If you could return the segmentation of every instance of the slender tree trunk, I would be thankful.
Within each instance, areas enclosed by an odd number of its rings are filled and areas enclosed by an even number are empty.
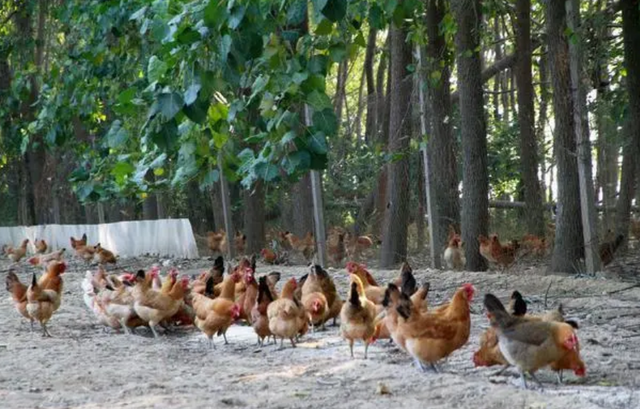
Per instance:
[[[458,62],[458,80],[460,96],[461,131],[464,163],[463,180],[462,225],[462,238],[465,243],[466,266],[467,270],[478,271],[486,269],[486,261],[479,253],[478,235],[487,235],[489,219],[488,202],[487,140],[483,97],[481,63],[479,51],[482,15],[481,0],[454,0],[452,4],[458,28],[455,39]]]
[[[565,5],[563,1],[549,1],[546,7],[548,52],[551,82],[553,87],[553,101],[555,124],[554,148],[557,165],[557,205],[556,228],[551,267],[551,271],[570,273],[576,269],[576,261],[583,256],[583,243],[579,185],[576,152],[576,144],[573,117],[573,106],[571,98],[571,89],[568,46],[566,34],[567,30]]]
[[[370,28],[367,43],[363,68],[366,82],[367,94],[367,102],[365,136],[365,140],[368,145],[371,145],[374,140],[377,127],[378,118],[377,113],[377,99],[374,75],[374,56],[377,37],[377,30],[374,28]]]
[[[527,230],[532,234],[544,236],[543,208],[537,172],[538,168],[538,149],[536,141],[535,128],[534,91],[532,79],[531,15],[531,0],[517,0],[516,5],[517,20],[516,29],[516,46],[518,53],[518,58],[515,69],[518,92],[518,120],[520,131],[520,149],[522,178],[524,185],[524,197],[526,205],[525,217],[527,224]]]
[[[339,125],[342,121],[342,114],[343,108],[345,104],[346,86],[348,74],[348,60],[344,59],[338,66],[336,92],[333,103],[334,103],[334,109]]]
[[[548,114],[548,104],[550,97],[549,92],[547,50],[544,45],[541,50],[541,54],[539,60],[540,99],[538,122],[536,131],[537,139],[540,142],[542,149],[540,149],[540,174],[542,175],[541,186],[541,194],[543,201],[547,196],[547,189],[551,192],[551,183],[547,187],[545,181],[547,173],[551,174],[551,163],[547,163],[546,156],[546,130]]]
[[[624,44],[624,61],[627,72],[626,80],[629,103],[629,109],[626,122],[626,144],[624,150],[623,170],[620,194],[617,209],[616,225],[618,234],[628,235],[631,199],[634,195],[635,174],[637,157],[640,152],[640,30],[640,11],[639,6],[640,0],[622,0],[622,16]]]
[[[412,47],[406,42],[407,36],[407,31],[401,27],[393,25],[390,31],[391,53],[391,79],[389,133],[389,153],[401,153],[405,155],[402,159],[387,164],[388,173],[387,186],[387,204],[384,218],[382,244],[380,255],[380,264],[382,268],[388,268],[406,259],[407,251],[407,231],[409,215],[409,158],[407,157],[411,133],[411,104],[412,82],[411,74],[407,67],[412,63]]]
[[[386,115],[387,109],[388,83],[387,86],[387,93],[385,96],[385,76],[389,76],[388,58],[387,53],[390,53],[389,37],[388,36],[381,56],[376,75],[376,111],[377,109],[376,137],[372,140],[375,142],[379,142],[382,140],[384,144],[389,139],[385,137],[389,128],[385,126]]]
[[[209,194],[213,213],[214,227],[214,231],[220,231],[220,229],[224,229],[224,217],[222,209],[221,193],[220,192],[219,183],[214,183],[209,190]]]
[[[494,78],[492,99],[493,101],[493,116],[496,123],[500,123],[502,116],[500,113],[500,89],[502,82],[503,72],[498,72]],[[499,15],[496,13],[493,23],[494,37],[494,46],[495,62],[496,62],[502,59],[502,44],[500,43],[501,35]]]
[[[441,78],[437,81],[428,81],[428,101],[431,123],[431,136],[428,150],[432,207],[434,207],[433,228],[434,241],[429,245],[434,246],[437,252],[444,251],[449,226],[453,225],[459,232],[460,212],[456,151],[456,144],[452,129],[452,112],[450,88],[451,67],[454,63],[451,51],[447,45],[444,32],[440,30],[441,23],[447,12],[447,2],[443,0],[427,0],[427,33],[428,37],[427,52],[427,78],[435,78],[439,72]]]
[[[313,233],[314,229],[313,224],[313,204],[310,174],[308,173],[293,185],[292,192],[293,220],[288,226],[287,230],[291,231],[297,236],[301,237],[310,232]]]
[[[244,216],[244,233],[247,237],[246,250],[246,254],[259,254],[265,243],[265,196],[264,185],[262,181],[258,181],[251,190],[243,190]]]

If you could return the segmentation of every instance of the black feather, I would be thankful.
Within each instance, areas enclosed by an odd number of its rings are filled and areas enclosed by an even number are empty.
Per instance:
[[[405,320],[409,318],[411,315],[411,311],[412,305],[410,297],[406,294],[401,292],[400,295],[398,306],[396,308],[398,314],[402,316]]]
[[[360,298],[357,291],[357,285],[355,282],[351,284],[349,303],[357,307],[361,306]]]
[[[579,329],[579,325],[578,325],[577,321],[571,320],[565,320],[565,323],[570,325],[571,326],[575,329]]]
[[[144,270],[138,270],[136,274],[136,279],[144,279],[146,276],[146,274]]]
[[[517,290],[512,293],[511,298],[514,301],[512,306],[513,310],[511,311],[512,315],[517,316],[524,316],[527,312],[527,304],[523,297],[521,293],[520,294]]]
[[[214,281],[213,277],[209,277],[206,282],[204,295],[207,297],[212,298],[214,297]]]
[[[492,314],[494,321],[499,327],[503,328],[511,324],[516,318],[509,314],[500,300],[492,294],[486,294],[484,298],[484,305],[488,312]]]
[[[401,276],[401,286],[402,292],[412,296],[417,290],[417,282],[410,268],[408,269],[403,269]]]
[[[35,272],[32,277],[32,284],[30,284],[34,287],[38,286],[37,285],[37,280]]]

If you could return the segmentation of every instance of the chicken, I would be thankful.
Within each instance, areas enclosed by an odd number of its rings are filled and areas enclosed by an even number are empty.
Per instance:
[[[357,275],[352,275],[351,280],[349,296],[346,302],[343,304],[340,316],[340,328],[341,336],[349,342],[350,353],[352,358],[354,357],[353,350],[354,340],[361,340],[365,343],[364,358],[367,359],[368,346],[374,341],[376,310],[375,304],[367,298],[362,281]]]
[[[99,242],[95,247],[95,257],[99,264],[117,264],[117,259],[114,253],[102,247]]]
[[[546,254],[547,246],[546,240],[544,237],[540,237],[529,234],[525,234],[522,239],[522,247],[534,255],[542,257]]]
[[[63,288],[63,281],[61,275],[65,273],[67,265],[64,262],[52,261],[47,267],[46,271],[39,280],[38,285],[44,290],[49,290],[54,291],[57,295],[54,305],[54,312],[57,311],[60,306]]]
[[[373,245],[373,239],[370,237],[365,235],[361,236],[354,236],[349,233],[346,233],[344,239],[347,244],[347,253],[348,257],[356,260],[360,259],[364,252],[371,248]]]
[[[329,314],[329,305],[320,282],[321,278],[317,276],[317,271],[322,271],[322,268],[318,265],[313,267],[302,285],[301,292],[301,302],[307,314],[308,322],[311,323],[312,331],[314,331],[316,325],[323,325],[324,330],[324,324]]]
[[[514,316],[508,313],[498,298],[491,294],[485,294],[484,305],[491,317],[491,324],[496,330],[500,351],[508,363],[518,368],[524,387],[527,387],[524,373],[529,373],[532,378],[541,386],[540,382],[535,378],[535,372],[553,362],[559,361],[572,351],[577,351],[578,345],[578,339],[572,326],[566,323],[528,320],[524,318]],[[577,375],[585,371],[575,361],[573,369]]]
[[[67,249],[63,248],[56,251],[45,254],[36,255],[28,259],[29,263],[34,266],[41,266],[46,268],[49,263],[53,261],[63,261],[66,250]]]
[[[395,285],[401,289],[401,291],[405,293],[410,296],[416,292],[417,288],[417,283],[415,277],[413,276],[413,272],[412,268],[409,263],[405,261],[402,265],[400,275],[393,281]]]
[[[88,235],[84,234],[83,235],[80,239],[75,239],[74,237],[70,237],[70,239],[71,247],[75,250],[80,247],[83,247],[87,245],[87,236]]]
[[[240,310],[238,320],[245,320],[249,323],[252,323],[251,318],[251,311],[257,300],[259,290],[258,285],[255,279],[254,271],[250,268],[247,268],[243,277],[244,283],[244,290],[236,299],[236,303]]]
[[[261,256],[264,262],[271,265],[275,264],[278,260],[278,254],[274,251],[268,248],[263,248],[261,251]]]
[[[374,285],[370,284],[368,271],[358,264],[349,262],[347,265],[347,271],[352,275],[358,276],[360,280],[363,284],[364,292],[367,299],[371,301],[375,304],[382,304],[384,297],[385,290],[381,287]]]
[[[346,265],[346,269],[349,273],[350,272],[357,270],[362,270],[362,274],[366,275],[366,280],[370,285],[375,286],[379,286],[379,285],[368,270],[366,270],[366,266],[364,264],[360,264],[353,262],[348,262]]]
[[[51,337],[46,325],[51,318],[57,303],[59,306],[58,294],[52,290],[47,290],[38,285],[35,273],[33,273],[32,282],[28,288],[26,293],[27,299],[27,303],[26,308],[27,312],[32,319],[40,322],[43,332],[43,337]]]
[[[254,305],[251,311],[251,318],[252,326],[258,337],[258,342],[261,347],[264,346],[264,339],[273,336],[269,328],[269,320],[267,314],[268,307],[274,299],[267,283],[267,278],[263,276],[259,278],[258,287],[258,296]]]
[[[75,247],[76,256],[84,260],[88,263],[90,263],[93,261],[96,251],[95,246],[85,245],[81,245],[76,242]]]
[[[479,249],[480,253],[488,262],[496,263],[497,261],[492,251],[492,241],[484,235],[478,235]]]
[[[404,337],[397,331],[398,323],[398,318],[397,307],[401,292],[396,284],[390,282],[385,292],[385,297],[383,300],[382,304],[385,309],[382,313],[379,313],[374,321],[374,325],[375,329],[373,337],[374,340],[381,339],[390,339],[400,348],[406,351],[406,347]]]
[[[515,239],[509,244],[503,246],[500,242],[498,236],[494,234],[489,240],[484,236],[480,235],[478,239],[480,243],[480,254],[489,261],[497,264],[501,266],[503,270],[507,268],[513,264],[515,260],[517,250],[519,249],[519,244]]]
[[[239,231],[237,231],[235,236],[234,239],[234,246],[236,254],[237,255],[244,255],[245,253],[246,243],[247,237]]]
[[[325,322],[333,319],[333,325],[336,325],[336,319],[340,314],[343,304],[343,302],[338,293],[337,289],[333,280],[329,273],[320,266],[315,264],[314,268],[316,277],[320,286],[322,294],[324,295],[327,301],[328,308],[328,312],[325,318]],[[304,286],[304,280],[301,279],[300,286]]]
[[[218,256],[214,262],[214,266],[209,270],[202,273],[199,277],[195,279],[192,285],[192,292],[200,294],[204,294],[205,289],[207,281],[211,277],[213,280],[213,286],[218,285],[223,282],[223,277],[225,269],[223,256]]]
[[[615,240],[606,241],[600,244],[599,249],[599,253],[602,265],[604,267],[611,263],[617,250],[624,240],[624,235],[620,234],[615,237]]]
[[[341,267],[343,261],[346,255],[345,234],[341,232],[337,232],[337,233],[330,236],[327,245],[327,251],[329,258],[333,264],[337,267]]]
[[[134,301],[134,309],[136,313],[142,320],[146,322],[156,338],[159,336],[155,327],[164,320],[172,317],[180,308],[183,302],[184,295],[187,288],[184,281],[176,282],[168,294],[164,294],[149,287],[151,283],[146,280],[147,276],[143,270],[139,270],[136,276],[136,283],[133,289],[132,293]]]
[[[418,367],[424,372],[429,365],[434,371],[438,371],[436,364],[439,360],[446,358],[452,353],[467,343],[470,332],[470,311],[469,306],[475,291],[471,284],[465,284],[456,291],[448,304],[432,312],[430,311],[424,312],[419,309],[406,294],[401,292],[396,310],[400,316],[398,320],[398,336],[404,338],[407,352],[413,357]]]
[[[448,269],[457,270],[463,270],[466,263],[466,261],[463,250],[461,246],[461,237],[453,231],[449,235],[447,249],[445,249],[444,256],[444,260],[446,265]]]
[[[171,290],[176,281],[177,281],[178,271],[177,269],[173,268],[168,273],[166,279],[161,283],[159,291],[164,294],[168,294]],[[154,279],[157,277],[159,276],[155,276]]]
[[[123,329],[125,333],[130,334],[133,328],[146,325],[146,322],[141,319],[136,313],[134,309],[134,300],[131,289],[136,279],[135,275],[128,273],[124,274],[121,278],[121,284],[113,288],[108,282],[104,288],[95,287],[97,278],[88,271],[82,283],[82,287],[84,291],[85,304],[93,311],[99,323],[115,329]],[[111,281],[112,277],[107,277],[107,282]]]
[[[272,271],[266,275],[266,281],[271,293],[272,297],[277,298],[276,284],[278,283],[281,277],[281,273],[276,271]]]
[[[217,254],[223,253],[221,245],[224,240],[225,240],[226,234],[223,229],[219,232],[207,232],[207,245],[214,255]]]
[[[14,271],[10,271],[7,276],[5,281],[6,285],[6,290],[11,293],[13,303],[16,310],[19,313],[25,318],[29,320],[31,325],[31,329],[33,330],[33,325],[34,321],[27,311],[27,286],[21,283],[18,277]]]
[[[284,340],[285,338],[290,340],[292,347],[296,347],[294,339],[300,331],[300,324],[299,322],[300,312],[304,310],[294,301],[294,295],[297,285],[295,278],[291,278],[285,284],[281,292],[280,297],[269,304],[267,310],[267,314],[269,322],[269,329],[273,335],[281,339],[280,348],[284,348]]]
[[[240,307],[234,303],[237,275],[229,275],[223,279],[222,288],[219,297],[212,299],[200,294],[192,294],[192,303],[195,315],[194,323],[205,335],[208,339],[209,347],[215,349],[215,345],[213,342],[213,335],[222,335],[227,345],[226,331],[240,315]],[[213,293],[213,278],[209,278],[206,284],[207,288],[204,293]]]
[[[9,248],[5,251],[7,252],[9,257],[14,263],[17,263],[25,256],[27,252],[27,246],[29,242],[29,240],[28,239],[24,239],[19,247],[13,248]]]
[[[485,366],[502,365],[509,366],[509,364],[501,353],[498,343],[497,333],[495,328],[489,327],[481,337],[480,349],[474,353],[473,359],[475,366]],[[577,329],[577,324],[573,321],[565,321],[564,316],[564,312],[561,304],[555,309],[538,316],[529,315],[525,316],[527,309],[527,305],[522,296],[518,291],[514,291],[511,296],[509,306],[509,310],[514,317],[523,317],[528,320],[535,321],[548,321],[565,322]],[[551,362],[550,367],[557,372],[559,382],[561,382],[563,369],[571,369],[577,360],[583,369],[584,365],[578,356],[572,351],[565,357],[556,362]]]
[[[36,250],[36,254],[45,254],[48,248],[47,242],[43,239],[35,239],[34,244]]]
[[[312,233],[308,232],[302,240],[289,231],[285,232],[283,237],[287,240],[288,244],[291,249],[296,251],[303,255],[304,258],[308,261],[312,259],[315,252],[315,242],[314,237]]]

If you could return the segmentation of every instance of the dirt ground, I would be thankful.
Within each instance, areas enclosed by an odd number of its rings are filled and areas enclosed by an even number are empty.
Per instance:
[[[472,331],[468,345],[454,353],[442,366],[443,374],[420,373],[407,356],[385,340],[378,341],[369,349],[369,360],[363,360],[363,345],[356,345],[356,359],[350,359],[348,345],[340,338],[337,326],[305,336],[296,349],[277,350],[272,344],[258,349],[252,327],[235,325],[228,331],[229,346],[216,339],[217,350],[208,349],[200,332],[194,328],[187,328],[154,340],[146,329],[138,329],[138,335],[128,336],[100,327],[83,303],[80,283],[86,269],[73,261],[67,274],[62,305],[48,326],[54,338],[42,338],[40,332],[30,332],[28,323],[17,314],[7,293],[0,297],[0,408],[181,408],[201,407],[284,408],[342,408],[417,407],[444,408],[640,408],[640,288],[611,293],[630,285],[617,280],[578,278],[542,274],[538,270],[518,267],[507,273],[444,272],[416,268],[417,279],[431,281],[430,301],[434,305],[446,300],[461,283],[470,282],[478,289],[472,307]],[[587,378],[577,378],[571,373],[565,373],[565,385],[556,386],[554,373],[544,369],[538,376],[545,386],[544,390],[521,390],[516,372],[512,369],[500,376],[494,375],[498,368],[473,368],[472,355],[477,348],[481,332],[488,326],[481,304],[484,293],[491,292],[505,300],[514,288],[524,293],[533,311],[544,311],[545,293],[549,309],[562,302],[569,318],[579,320],[582,354],[587,367]],[[211,260],[171,261],[184,273],[193,274],[210,265]],[[302,275],[307,267],[269,267],[259,265],[258,274],[276,270],[283,272],[283,278]],[[346,271],[330,270],[344,296],[347,288]],[[157,259],[123,259],[130,268],[147,267]],[[371,270],[382,283],[396,276],[396,271]],[[29,278],[32,270],[21,265],[18,276],[24,281]],[[8,269],[9,263],[2,259],[0,270]],[[382,386],[388,388],[389,394],[379,394]],[[3,283],[6,272],[0,274]]]

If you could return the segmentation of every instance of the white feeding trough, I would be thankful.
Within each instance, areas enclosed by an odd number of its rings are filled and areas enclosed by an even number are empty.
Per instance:
[[[29,239],[29,251],[34,252],[34,239],[44,239],[48,243],[50,250],[65,248],[71,250],[70,237],[78,239],[85,233],[88,238],[88,244],[93,245],[100,243],[103,247],[113,251],[118,257],[132,257],[150,254],[166,257],[189,258],[198,258],[198,252],[192,228],[188,219],[162,219],[160,220],[130,221],[92,225],[49,225],[6,227],[0,227],[0,247],[7,245],[18,246],[25,238]]]

